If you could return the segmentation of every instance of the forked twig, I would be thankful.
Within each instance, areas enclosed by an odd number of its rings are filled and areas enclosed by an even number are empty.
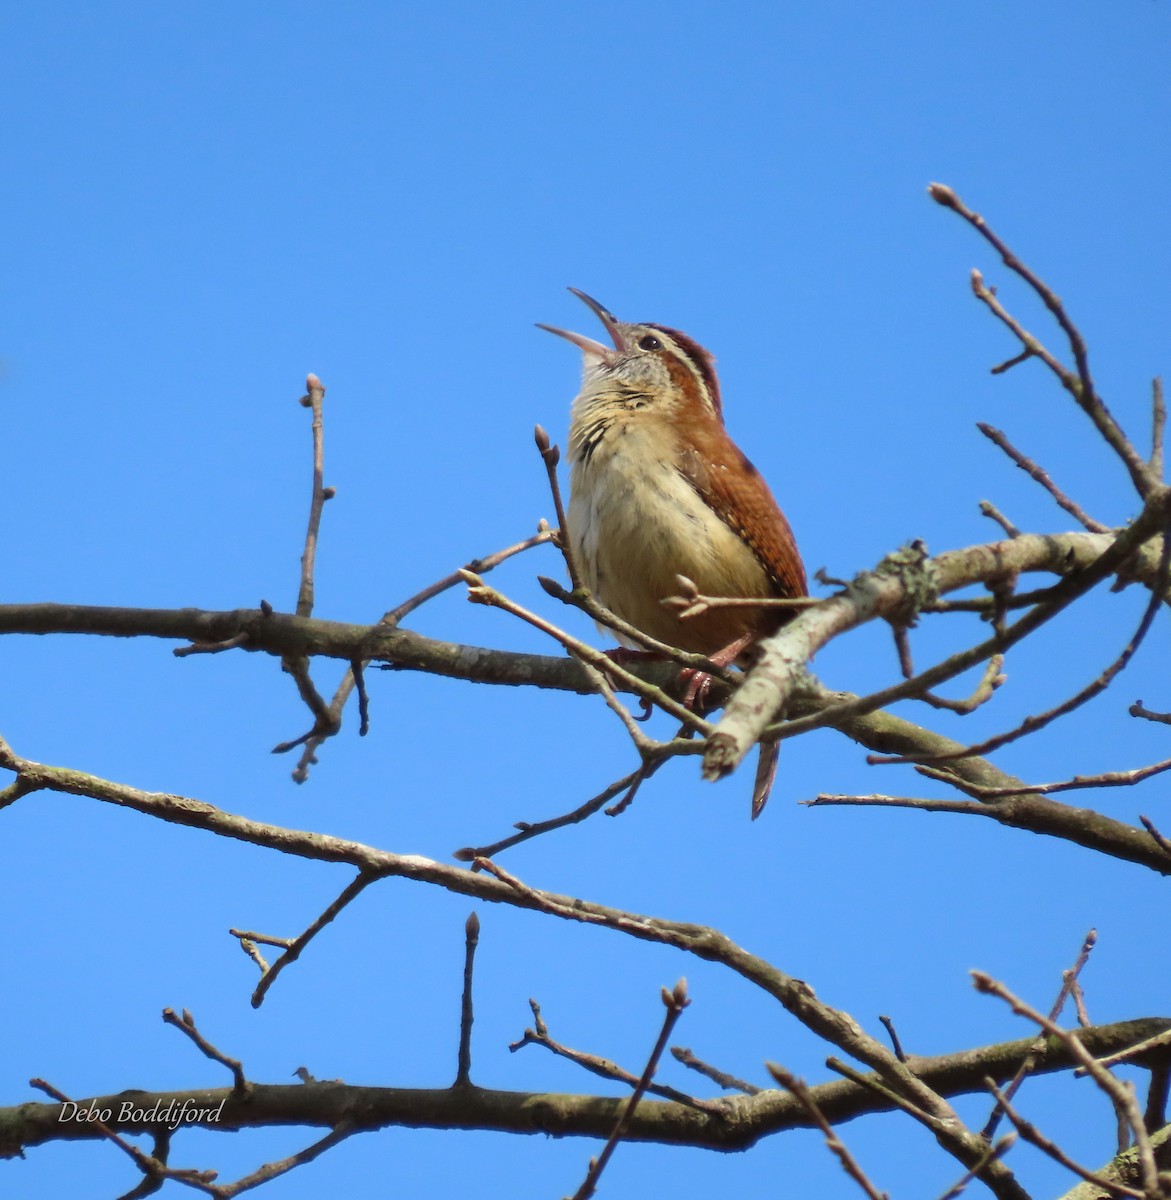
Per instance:
[[[1097,677],[1072,697],[1044,712],[1026,717],[1020,724],[1008,731],[958,750],[927,756],[898,755],[894,756],[869,755],[866,761],[872,765],[904,764],[909,762],[930,763],[982,756],[1041,729],[1102,693],[1128,664],[1143,642],[1166,595],[1171,564],[1171,536],[1163,536],[1157,580],[1136,630],[1116,659]]]
[[[1016,538],[1021,536],[1021,530],[990,501],[983,500],[978,503],[982,515],[992,520],[1001,527],[1008,538]]]
[[[978,213],[968,208],[950,187],[933,183],[927,191],[937,203],[957,213],[995,249],[1004,264],[1024,281],[1049,311],[1065,334],[1075,363],[1075,372],[1070,372],[1045,347],[1005,310],[977,270],[972,272],[974,293],[1015,335],[1023,347],[1046,364],[1091,420],[1101,435],[1125,465],[1140,496],[1145,498],[1158,483],[1096,391],[1090,370],[1085,339],[1068,315],[1060,299],[1046,283],[1024,264]]]
[[[283,953],[264,971],[251,997],[252,1007],[257,1008],[261,1005],[267,992],[283,969],[297,960],[312,939],[367,887],[381,877],[377,872],[361,871],[356,877],[320,915],[297,937],[287,942],[282,939],[268,938],[255,934],[242,935],[234,930],[230,932],[239,938],[246,936],[251,940],[260,940],[274,945],[286,947]]]
[[[1073,500],[1057,487],[1049,474],[1033,460],[1017,449],[1002,431],[985,422],[977,422],[978,430],[999,448],[1021,469],[1046,490],[1060,507],[1091,532],[1110,533],[1110,527],[1092,518]]]
[[[146,1154],[107,1125],[94,1111],[90,1109],[87,1124],[125,1153],[143,1174],[145,1183],[160,1183],[165,1179],[173,1179],[213,1195],[220,1194],[212,1182],[216,1177],[216,1172],[173,1168],[157,1158]],[[67,1095],[42,1078],[31,1078],[30,1085],[46,1093],[61,1104],[76,1104]]]
[[[494,843],[476,847],[466,846],[455,851],[452,857],[458,861],[472,862],[480,858],[490,858],[504,850],[547,833],[585,820],[618,797],[622,798],[613,808],[606,811],[615,816],[627,807],[641,785],[655,773],[670,757],[665,754],[648,762],[644,762],[634,771],[611,784],[586,802],[564,814],[538,822],[517,821],[515,828],[519,831]],[[674,747],[673,754],[702,752],[702,743],[688,742],[680,746],[676,743],[668,744]]]
[[[521,1038],[509,1044],[509,1049],[513,1054],[528,1045],[540,1045],[555,1055],[572,1062],[598,1077],[636,1087],[640,1077],[627,1071],[612,1060],[564,1045],[550,1036],[538,1002],[530,997],[529,1003],[534,1019],[534,1025],[525,1029]],[[694,1097],[671,1087],[651,1082],[647,1089],[648,1093],[699,1110],[723,1116],[726,1107],[719,1101],[711,1102]]]
[[[205,1039],[199,1032],[190,1011],[184,1008],[181,1017],[168,1007],[162,1010],[163,1021],[177,1028],[193,1042],[205,1056],[226,1066],[233,1076],[233,1094],[241,1097],[249,1094],[252,1088],[245,1076],[241,1062],[226,1055]]]
[[[344,675],[328,707],[328,718],[316,720],[313,728],[300,737],[279,745],[273,752],[282,752],[303,744],[305,748],[293,774],[295,780],[302,783],[308,776],[308,769],[316,760],[316,752],[323,742],[341,730],[341,713],[356,687],[359,693],[360,717],[360,734],[365,734],[368,724],[361,671],[354,668],[365,659],[358,658]],[[458,570],[431,584],[384,614],[372,629],[375,633],[395,628],[404,618],[423,604],[462,582],[463,578]],[[554,539],[554,532],[542,520],[535,535],[487,556],[471,560],[463,569],[485,574],[513,556]]]

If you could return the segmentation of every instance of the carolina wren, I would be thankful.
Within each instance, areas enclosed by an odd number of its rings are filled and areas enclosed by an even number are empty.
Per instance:
[[[574,343],[583,351],[583,384],[572,406],[568,456],[571,467],[571,497],[566,519],[570,550],[590,590],[615,614],[660,641],[707,656],[721,664],[751,662],[753,643],[780,627],[788,615],[775,609],[716,608],[684,621],[660,601],[678,592],[677,574],[693,579],[702,595],[748,598],[806,596],[806,575],[790,527],[763,478],[726,433],[713,357],[687,335],[661,325],[620,323],[592,297],[570,288],[600,319],[614,344],[613,348],[580,334],[544,325],[545,329]],[[775,773],[777,745],[762,746],[753,797],[753,817],[763,809]]]

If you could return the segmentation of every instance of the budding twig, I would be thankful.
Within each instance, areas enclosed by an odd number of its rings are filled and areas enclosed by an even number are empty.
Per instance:
[[[480,926],[478,915],[473,910],[465,924],[465,959],[461,1005],[461,1017],[456,1086],[470,1086],[471,1052],[471,1035],[474,1017],[472,989],[475,951],[478,945]]]
[[[548,1027],[541,1014],[541,1006],[531,997],[529,1003],[534,1019],[534,1025],[525,1029],[521,1038],[509,1044],[509,1049],[513,1054],[528,1045],[539,1045],[556,1055],[572,1062],[598,1077],[622,1083],[634,1088],[639,1082],[639,1077],[607,1058],[574,1049],[555,1040],[549,1035]],[[669,1086],[652,1083],[647,1088],[647,1093],[718,1116],[725,1112],[724,1104],[696,1098]]]
[[[614,1129],[600,1154],[591,1160],[584,1180],[572,1200],[585,1200],[594,1195],[600,1177],[624,1134],[635,1109],[651,1083],[660,1058],[675,1025],[684,1009],[691,1003],[687,996],[686,981],[682,977],[671,991],[663,987],[662,995],[666,1013],[661,1031],[639,1081]]]
[[[233,1077],[232,1095],[243,1097],[251,1093],[251,1084],[247,1081],[241,1062],[226,1055],[205,1039],[199,1032],[189,1010],[184,1009],[181,1016],[177,1015],[173,1009],[166,1007],[162,1012],[163,1021],[177,1028],[187,1036],[200,1050],[206,1057],[220,1063],[229,1069]]]

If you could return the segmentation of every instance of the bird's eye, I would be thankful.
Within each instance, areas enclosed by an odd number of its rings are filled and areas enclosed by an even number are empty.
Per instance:
[[[646,335],[638,341],[638,346],[643,349],[649,351],[657,350],[661,348],[661,343],[659,339],[652,335]]]

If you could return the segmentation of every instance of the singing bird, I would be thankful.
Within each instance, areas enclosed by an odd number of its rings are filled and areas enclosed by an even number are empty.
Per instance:
[[[713,597],[795,598],[807,595],[806,575],[792,531],[764,479],[726,433],[713,356],[685,333],[658,324],[620,322],[596,300],[570,288],[601,320],[614,348],[578,333],[546,325],[539,326],[575,344],[583,352],[583,382],[572,408],[569,441],[571,496],[566,518],[569,546],[587,587],[616,615],[659,641],[709,657],[718,664],[750,665],[758,639],[775,631],[792,613],[773,608],[717,607],[685,620],[661,601],[679,592],[678,574],[692,579],[701,593]],[[776,770],[777,744],[762,745],[753,794],[753,818],[764,808]]]

